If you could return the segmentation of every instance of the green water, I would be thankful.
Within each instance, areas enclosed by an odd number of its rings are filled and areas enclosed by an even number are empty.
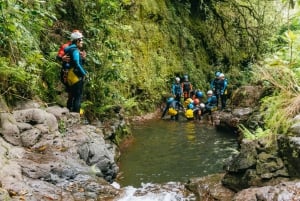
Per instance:
[[[218,130],[212,126],[201,124],[199,122],[187,121],[155,120],[151,120],[146,122],[135,124],[132,129],[134,138],[134,142],[122,154],[119,166],[122,174],[121,178],[118,182],[123,186],[131,186],[138,187],[143,183],[164,183],[172,181],[186,182],[190,178],[204,176],[209,174],[222,172],[223,162],[234,152],[237,147],[236,137],[233,133],[223,132]]]

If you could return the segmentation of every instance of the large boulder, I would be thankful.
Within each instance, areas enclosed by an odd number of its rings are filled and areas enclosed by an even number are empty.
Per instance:
[[[221,184],[221,180],[224,175],[222,174],[213,174],[215,175],[211,175],[199,178],[194,178],[189,180],[185,185],[185,187],[196,195],[199,199],[200,200],[213,201],[217,200],[224,201],[231,201],[235,193],[231,190],[227,188],[226,188]]]
[[[230,97],[229,103],[226,109],[221,111],[217,111],[217,122],[216,124],[218,128],[228,128],[237,132],[238,128],[239,124],[249,125],[247,124],[257,125],[261,125],[260,119],[256,118],[255,113],[259,105],[259,99],[263,96],[264,92],[263,88],[259,86],[242,86],[234,91],[231,98]]]
[[[300,178],[300,137],[291,137],[281,136],[279,139],[279,151],[283,159],[286,166],[287,166],[289,173],[289,174],[291,177]]]
[[[233,92],[231,100],[231,104],[233,108],[253,108],[257,106],[260,99],[264,93],[264,91],[263,87],[259,86],[242,86],[237,89],[237,90]]]
[[[243,139],[241,145],[240,153],[230,159],[224,167],[226,173],[222,180],[222,184],[227,187],[237,192],[244,189],[254,186],[275,185],[282,181],[287,180],[290,176],[286,167],[283,161],[278,152],[278,148],[276,144],[270,143],[270,140],[247,140]]]
[[[295,181],[291,182],[284,182],[274,186],[265,186],[260,188],[254,187],[243,190],[237,193],[232,200],[233,201],[276,201],[287,201],[300,200],[300,181]]]

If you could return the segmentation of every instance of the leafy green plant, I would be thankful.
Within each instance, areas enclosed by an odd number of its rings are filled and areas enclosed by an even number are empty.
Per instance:
[[[270,129],[275,133],[282,133],[286,134],[291,123],[290,119],[300,112],[300,93],[299,80],[300,76],[298,67],[300,63],[298,57],[294,56],[300,48],[299,38],[300,34],[300,27],[293,24],[298,24],[299,20],[299,16],[296,14],[292,20],[288,21],[288,29],[279,33],[282,34],[278,36],[277,51],[272,54],[267,56],[263,61],[252,66],[254,74],[253,79],[256,82],[260,82],[264,83],[264,86],[272,90],[272,95],[262,98],[260,111],[264,116],[265,123],[266,128]]]
[[[253,132],[252,132],[245,127],[245,126],[241,124],[237,127],[241,130],[244,137],[244,138],[248,139],[253,140],[269,137],[273,135],[270,129],[263,130],[263,129],[259,127]]]
[[[66,126],[66,122],[62,120],[61,119],[58,123],[58,129],[62,136],[63,137],[65,137],[67,129]]]
[[[38,89],[36,83],[38,83],[38,77],[34,73],[28,72],[22,66],[10,65],[8,59],[6,58],[0,57],[0,74],[1,80],[0,85],[1,85],[0,89],[1,95],[5,97],[8,102],[9,103],[13,104],[15,99],[27,99],[33,96]]]

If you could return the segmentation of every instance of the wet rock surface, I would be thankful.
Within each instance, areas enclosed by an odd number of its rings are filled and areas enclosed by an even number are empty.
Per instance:
[[[7,112],[0,113],[1,123],[0,152],[0,200],[28,200],[32,201],[49,200],[103,200],[114,197],[120,192],[110,184],[117,175],[118,169],[114,159],[118,151],[115,145],[108,140],[104,140],[106,135],[114,135],[114,132],[119,129],[118,126],[124,125],[123,120],[115,121],[114,126],[104,126],[100,123],[100,128],[92,125],[84,125],[80,123],[81,120],[79,114],[73,113],[69,113],[67,109],[56,106],[45,109],[41,108],[38,103],[31,103],[20,106],[13,113]]]
[[[261,87],[244,86],[234,92],[232,99],[228,108],[222,111],[217,111],[215,115],[217,120],[215,125],[221,129],[228,128],[239,134],[240,145],[239,152],[231,156],[225,164],[223,169],[227,172],[222,176],[218,175],[212,175],[207,177],[196,179],[191,179],[186,187],[197,194],[200,200],[211,201],[220,200],[224,201],[228,200],[241,201],[281,201],[300,200],[299,190],[300,168],[300,140],[299,135],[300,115],[296,116],[293,120],[290,130],[294,137],[282,136],[277,140],[271,139],[247,140],[242,137],[239,132],[238,125],[243,124],[250,129],[254,130],[259,127],[263,127],[263,121],[261,116],[257,110],[258,101],[264,93]]]
[[[27,102],[18,105],[13,112],[9,112],[8,108],[3,102],[0,106],[2,113],[0,113],[1,122],[0,139],[0,200],[28,200],[32,201],[45,200],[83,201],[88,200],[112,200],[121,194],[122,189],[116,188],[109,184],[115,179],[118,172],[118,168],[114,160],[119,151],[111,141],[115,135],[125,124],[123,118],[117,118],[111,123],[96,122],[92,125],[81,124],[80,116],[75,113],[70,113],[67,109],[56,106],[43,108],[38,102]],[[224,167],[226,173],[191,179],[185,187],[197,195],[199,200],[213,200],[256,201],[299,200],[299,170],[300,141],[298,137],[284,137],[279,139],[277,143],[270,147],[263,141],[241,141],[240,151],[229,160]],[[232,106],[223,111],[216,112],[214,116],[218,123],[216,127],[236,129],[239,123],[247,123],[254,128],[261,124],[261,117],[256,112],[252,103],[262,95],[254,88],[248,87],[244,88],[256,94],[252,100],[239,102],[239,98],[233,99],[234,110]],[[298,122],[297,117],[290,131],[294,133],[298,132]],[[253,96],[241,90],[248,98]]]
[[[215,201],[213,200],[231,201],[235,193],[231,190],[227,188],[222,185],[221,180],[222,179],[224,175],[222,174],[214,174],[216,175],[211,175],[204,177],[200,178],[196,178],[190,179],[186,185],[185,184],[186,188],[195,193],[196,197],[197,196],[198,200]]]
[[[300,181],[296,181],[292,182],[283,182],[277,185],[273,186],[266,186],[259,188],[252,188],[246,189],[237,193],[232,200],[233,201],[293,201],[300,200]]]
[[[263,140],[243,140],[241,144],[241,148],[239,154],[233,156],[229,162],[224,166],[226,173],[222,181],[223,185],[237,192],[243,189],[248,188],[252,186],[258,186],[273,185],[277,184],[282,181],[288,180],[290,177],[288,170],[285,165],[278,151],[276,144],[270,145],[266,139],[265,143]]]

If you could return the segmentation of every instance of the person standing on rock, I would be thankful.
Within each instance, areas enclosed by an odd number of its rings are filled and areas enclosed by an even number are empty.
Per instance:
[[[216,83],[216,87],[215,85],[216,90],[216,94],[215,94],[217,98],[217,107],[220,99],[221,102],[221,108],[222,110],[225,109],[226,105],[227,97],[227,88],[228,82],[227,84],[227,79],[225,79],[225,75],[222,73],[220,73],[218,81]]]
[[[205,108],[203,108],[203,112],[202,115],[206,114],[207,112],[208,116],[210,123],[213,123],[212,115],[212,111],[213,112],[217,110],[217,99],[215,95],[214,95],[212,90],[208,90],[210,91],[207,91],[207,101],[205,103]]]
[[[211,81],[210,86],[210,90],[212,90],[215,95],[217,94],[216,87],[218,80],[219,82],[219,77],[221,73],[222,72],[217,71],[215,74],[215,78]]]
[[[191,93],[193,89],[192,84],[189,82],[188,75],[184,75],[184,82],[182,82],[181,86],[182,88],[182,92],[184,97],[184,101],[185,100],[189,98],[191,98]]]
[[[172,94],[174,97],[176,101],[180,102],[180,101],[182,94],[182,90],[180,82],[180,78],[178,77],[175,78],[175,83],[172,84],[172,86],[171,90]]]
[[[56,57],[57,61],[61,62],[62,66],[61,65],[60,78],[61,82],[65,85],[66,89],[66,91],[68,90],[68,86],[67,81],[68,70],[70,69],[70,55],[66,54],[65,52],[65,48],[72,44],[72,40],[68,40],[67,42],[60,46],[59,51],[58,49],[57,55]],[[86,56],[86,52],[84,51],[80,51],[80,54],[83,61],[84,61]],[[73,30],[72,33],[79,32],[80,34],[80,31],[78,30]]]
[[[80,53],[80,49],[82,49],[83,45],[83,37],[82,33],[78,32],[73,32],[71,35],[72,44],[67,47],[64,49],[65,53],[70,55],[70,69],[68,73],[68,80],[69,92],[68,90],[69,95],[67,103],[67,107],[71,112],[75,112],[79,113],[80,111],[81,106],[81,102],[83,91],[84,81],[87,75],[87,71],[84,69],[83,65],[83,61],[82,57]]]

